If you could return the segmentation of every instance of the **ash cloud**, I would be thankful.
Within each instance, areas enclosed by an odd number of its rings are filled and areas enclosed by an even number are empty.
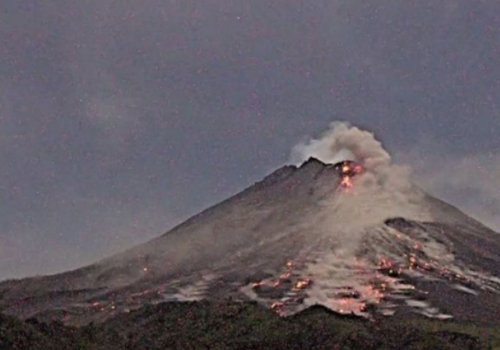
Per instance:
[[[292,161],[297,161],[301,162],[310,157],[316,157],[324,162],[334,164],[343,160],[354,160],[363,164],[367,170],[375,171],[381,167],[388,167],[391,163],[391,158],[388,152],[383,148],[381,143],[375,138],[374,134],[368,131],[360,129],[345,122],[332,122],[329,127],[319,138],[310,140],[306,143],[299,144],[292,149]]]
[[[343,160],[354,160],[363,164],[368,172],[358,182],[357,192],[366,194],[372,193],[375,188],[383,190],[392,199],[401,204],[405,202],[418,203],[423,197],[423,193],[414,183],[433,195],[459,207],[466,213],[476,218],[498,232],[500,225],[499,217],[500,189],[500,157],[495,154],[480,154],[458,155],[447,154],[443,147],[430,140],[420,141],[411,151],[396,151],[394,157],[412,166],[395,164],[392,157],[384,148],[381,142],[377,140],[374,134],[345,122],[332,122],[327,130],[318,137],[296,145],[292,150],[291,159],[292,163],[300,163],[311,157],[315,157],[324,162],[334,164]],[[374,206],[380,206],[380,202],[375,202],[369,199]],[[386,209],[397,209],[394,207],[386,207]]]
[[[368,172],[363,178],[363,184],[368,186],[374,184],[378,185],[386,191],[390,191],[399,196],[415,195],[415,189],[412,185],[410,179],[410,172],[409,167],[393,164],[391,156],[384,148],[382,144],[375,136],[372,132],[353,126],[346,122],[341,122],[335,121],[330,124],[328,129],[321,134],[319,138],[313,138],[306,142],[296,145],[292,150],[291,161],[295,163],[299,163],[311,157],[315,157],[326,163],[334,164],[343,160],[353,160],[362,164]]]
[[[352,243],[354,248],[365,231],[378,226],[389,217],[400,216],[417,220],[430,220],[431,218],[423,202],[424,196],[422,191],[412,185],[409,168],[392,163],[392,158],[372,132],[364,130],[345,122],[332,122],[327,130],[318,137],[297,145],[292,149],[291,160],[299,163],[311,157],[315,157],[326,163],[334,164],[343,160],[353,160],[362,164],[367,171],[355,179],[354,191],[345,195],[333,196],[324,203],[330,208],[326,211],[332,213],[332,217],[325,221],[325,230],[330,231],[334,227],[337,236],[345,229],[344,238]]]

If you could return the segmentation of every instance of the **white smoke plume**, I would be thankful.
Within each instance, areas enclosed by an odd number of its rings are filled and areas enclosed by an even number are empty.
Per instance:
[[[318,139],[312,139],[306,143],[299,144],[292,149],[292,161],[297,162],[302,162],[310,157],[314,157],[326,163],[334,164],[343,160],[353,160],[363,164],[366,169],[375,173],[379,167],[388,167],[391,163],[391,158],[389,154],[375,138],[374,134],[368,131],[362,130],[345,122],[332,122],[328,130],[324,132]]]
[[[377,140],[372,132],[360,129],[345,122],[332,122],[327,130],[321,134],[320,138],[314,138],[305,143],[298,144],[292,149],[291,160],[295,163],[301,163],[310,157],[314,157],[326,163],[334,164],[344,160],[352,160],[362,164],[368,173],[375,175],[376,179],[372,179],[378,183],[385,186],[390,181],[391,187],[400,190],[410,189],[411,185],[408,168],[398,165],[392,164],[391,156],[383,147],[380,141]]]
[[[359,201],[356,205],[360,207],[372,206],[368,211],[374,214],[375,208],[380,208],[380,212],[373,216],[374,221],[382,219],[386,212],[404,215],[416,214],[411,216],[416,217],[423,213],[421,208],[418,204],[422,196],[422,192],[412,185],[410,178],[410,171],[408,167],[393,164],[390,154],[384,149],[380,141],[376,139],[373,133],[351,125],[346,122],[332,122],[327,130],[318,137],[297,145],[292,150],[291,161],[295,163],[301,163],[310,157],[314,157],[326,163],[333,164],[345,160],[352,160],[362,164],[366,171],[357,181],[355,192]],[[343,206],[348,205],[344,199]],[[364,215],[364,219],[368,219],[368,215]],[[403,208],[409,209],[402,212]],[[354,198],[349,198],[350,202]]]

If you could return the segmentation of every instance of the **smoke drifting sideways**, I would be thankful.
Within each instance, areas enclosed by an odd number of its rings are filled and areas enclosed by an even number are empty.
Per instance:
[[[359,205],[371,213],[372,220],[367,220],[373,224],[378,221],[386,219],[388,213],[405,216],[416,219],[430,219],[423,204],[424,192],[412,184],[410,177],[410,167],[393,164],[390,154],[383,148],[381,142],[377,140],[372,132],[353,126],[346,122],[332,122],[327,130],[322,133],[318,138],[312,138],[308,141],[294,146],[291,153],[290,160],[295,164],[300,164],[310,157],[314,157],[325,163],[332,164],[347,160],[354,161],[361,164],[365,170],[362,174],[356,177],[353,193],[358,197],[354,205]],[[344,201],[343,206],[349,205]]]
[[[334,164],[344,160],[352,160],[362,164],[369,171],[375,172],[382,167],[388,167],[391,163],[391,158],[388,152],[383,148],[381,143],[375,139],[373,133],[360,129],[345,122],[332,122],[329,128],[317,139],[312,139],[306,143],[296,145],[292,150],[292,161],[302,162],[312,156],[326,163]]]

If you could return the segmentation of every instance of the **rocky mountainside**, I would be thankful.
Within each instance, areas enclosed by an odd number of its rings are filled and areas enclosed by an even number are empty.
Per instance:
[[[399,172],[354,174],[345,187],[346,178],[336,166],[311,158],[300,166],[285,166],[242,192],[200,213],[156,239],[83,268],[55,275],[0,282],[0,311],[23,318],[58,319],[70,324],[86,324],[91,321],[100,322],[121,313],[128,313],[145,305],[171,301],[188,301],[208,299],[254,300],[282,315],[292,315],[313,305],[319,305],[339,313],[356,315],[370,319],[388,317],[398,318],[423,315],[432,318],[498,324],[500,318],[500,235],[468,217],[457,209],[427,194],[399,177]]]

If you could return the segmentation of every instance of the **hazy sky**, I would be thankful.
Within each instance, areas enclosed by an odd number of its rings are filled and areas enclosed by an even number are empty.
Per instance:
[[[0,278],[57,272],[82,265],[162,233],[188,216],[252,184],[289,160],[291,147],[328,127],[332,120],[344,120],[374,131],[399,162],[412,164],[417,183],[500,231],[500,1],[492,0],[327,1],[271,0],[177,0],[70,1],[5,0],[0,2]]]

